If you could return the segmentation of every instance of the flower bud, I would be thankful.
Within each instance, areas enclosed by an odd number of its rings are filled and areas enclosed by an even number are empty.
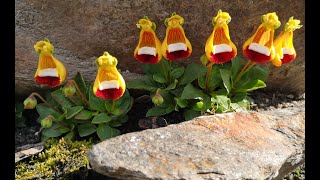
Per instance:
[[[55,118],[51,115],[50,115],[45,118],[41,120],[41,124],[43,128],[48,128],[52,126],[52,122],[54,119]]]
[[[159,92],[159,88],[156,93],[152,98],[152,102],[157,106],[161,105],[162,104],[164,100],[160,93]]]
[[[37,103],[37,102],[36,98],[32,95],[31,95],[23,102],[24,106],[24,109],[34,109],[36,107]]]
[[[197,102],[196,104],[199,109],[203,108],[204,103],[200,101],[201,102]]]
[[[204,66],[208,66],[206,65],[210,62],[209,61],[205,54],[204,54],[200,57],[200,61]]]
[[[63,88],[62,91],[66,97],[71,96],[72,96],[76,93],[76,89],[73,83],[72,82],[68,82]]]

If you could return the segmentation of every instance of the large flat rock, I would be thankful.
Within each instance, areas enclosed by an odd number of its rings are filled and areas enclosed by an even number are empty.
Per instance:
[[[263,179],[281,179],[298,166],[304,162],[304,153],[305,111],[304,106],[260,112],[240,112],[198,117],[190,121],[161,128],[126,134],[107,140],[93,146],[88,155],[89,160],[91,165],[94,170],[102,174],[122,179],[161,179],[165,180],[176,179]]]
[[[304,19],[305,6],[302,0],[261,0],[257,1],[249,0],[218,1],[198,0],[160,0],[156,1],[148,0],[121,1],[113,0],[79,0],[75,1],[69,0],[62,1],[54,0],[15,0],[15,14],[16,24],[15,33],[16,37],[15,42],[15,90],[17,94],[28,94],[32,91],[41,88],[34,82],[33,77],[37,67],[38,56],[32,47],[36,42],[45,38],[49,38],[55,47],[55,56],[64,63],[67,69],[67,78],[73,78],[77,71],[81,72],[88,81],[94,81],[97,69],[93,61],[105,51],[108,51],[119,59],[119,69],[137,73],[142,73],[141,63],[134,59],[133,54],[134,50],[137,45],[139,36],[139,30],[135,25],[139,19],[146,15],[157,24],[156,33],[160,40],[164,40],[165,32],[164,20],[174,11],[185,18],[185,32],[193,47],[193,53],[185,63],[199,62],[199,58],[204,52],[205,43],[213,28],[211,21],[219,9],[229,12],[232,18],[229,24],[231,38],[238,48],[238,54],[243,58],[242,47],[243,43],[252,35],[259,25],[261,15],[270,12],[276,12],[283,24],[292,16],[301,20],[301,24],[305,24]],[[299,94],[305,93],[304,78],[305,43],[304,39],[305,33],[305,26],[294,33],[294,44],[298,55],[296,60],[288,65],[276,69],[268,79],[267,88]],[[275,32],[277,36],[283,28],[283,25]],[[271,70],[275,68],[270,66]]]

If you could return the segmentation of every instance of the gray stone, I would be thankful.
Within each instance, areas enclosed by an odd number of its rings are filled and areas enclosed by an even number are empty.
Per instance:
[[[210,116],[202,116],[189,121],[161,128],[125,134],[102,142],[93,146],[88,153],[88,158],[93,170],[105,175],[123,179],[193,179],[281,179],[292,171],[304,162],[304,152],[305,138],[304,134],[305,112],[304,105],[300,106],[261,112],[243,112],[219,114]]]
[[[269,12],[276,12],[283,24],[292,16],[301,20],[301,24],[305,24],[304,19],[304,1],[298,0],[266,0],[254,1],[250,0],[220,1],[196,0],[179,0],[175,1],[169,0],[160,0],[156,1],[148,0],[123,1],[109,0],[81,0],[77,1],[67,0],[63,1],[53,0],[15,0],[15,17],[16,21],[15,36],[15,90],[17,94],[28,94],[32,91],[41,89],[34,81],[33,77],[37,67],[38,56],[32,47],[36,42],[45,38],[49,38],[55,47],[56,57],[64,63],[67,69],[67,78],[72,78],[79,70],[88,81],[93,81],[97,70],[92,62],[106,50],[118,58],[120,69],[136,73],[142,73],[142,64],[133,58],[133,53],[139,39],[139,30],[135,25],[139,19],[146,15],[157,24],[156,33],[160,40],[164,40],[165,32],[164,20],[174,11],[185,18],[184,30],[193,47],[193,52],[189,59],[184,61],[185,65],[192,62],[199,63],[199,58],[204,52],[205,43],[213,28],[211,21],[219,9],[229,12],[232,18],[229,26],[231,38],[238,48],[238,53],[243,59],[242,45],[254,32],[260,23],[260,16]],[[305,57],[304,42],[305,26],[294,33],[294,43],[297,53],[297,58],[291,63],[276,69],[268,63],[272,72],[267,82],[267,88],[282,91],[287,91],[294,94],[300,94],[305,91],[304,80],[305,65],[304,61]],[[283,25],[274,33],[278,36]]]

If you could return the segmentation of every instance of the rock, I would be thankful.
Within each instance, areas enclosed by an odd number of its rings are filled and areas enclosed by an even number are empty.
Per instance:
[[[104,175],[124,179],[164,179],[168,180],[173,179],[280,179],[282,178],[304,162],[305,128],[305,112],[304,105],[301,106],[269,111],[253,112],[243,112],[219,114],[210,116],[202,116],[186,122],[156,129],[150,129],[139,132],[129,133],[104,141],[93,146],[88,153],[88,158],[92,168],[97,172]]]
[[[291,16],[301,20],[301,24],[305,24],[304,19],[305,6],[303,1],[297,0],[268,0],[254,1],[250,0],[240,1],[218,1],[196,0],[182,1],[163,0],[155,1],[147,0],[125,1],[115,1],[91,0],[83,1],[15,0],[15,71],[15,92],[26,95],[33,91],[41,88],[32,80],[38,64],[38,56],[32,47],[36,42],[46,37],[54,44],[56,57],[64,63],[67,69],[67,78],[72,78],[79,70],[88,81],[94,81],[97,69],[93,62],[98,57],[106,50],[119,59],[119,68],[124,71],[128,70],[134,73],[142,73],[142,64],[133,58],[133,53],[139,39],[139,30],[135,25],[139,19],[146,15],[157,24],[156,33],[160,40],[164,40],[165,32],[164,20],[174,11],[185,18],[185,32],[193,47],[193,52],[189,59],[184,61],[186,63],[199,63],[199,58],[204,52],[205,43],[213,28],[211,21],[219,9],[229,12],[232,18],[229,26],[231,38],[237,47],[239,56],[244,57],[242,50],[243,43],[252,35],[260,23],[260,16],[268,12],[276,12],[283,24],[288,20]],[[294,43],[298,58],[291,63],[276,69],[270,65],[271,73],[267,83],[267,88],[300,94],[305,91],[304,86],[305,79],[304,72],[305,42],[305,26],[295,32]],[[283,25],[275,33],[276,37],[283,28]]]

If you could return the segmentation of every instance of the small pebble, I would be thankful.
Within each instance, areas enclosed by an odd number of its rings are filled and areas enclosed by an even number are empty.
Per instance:
[[[287,96],[287,97],[293,99],[294,97],[294,95],[290,94],[288,95]]]

